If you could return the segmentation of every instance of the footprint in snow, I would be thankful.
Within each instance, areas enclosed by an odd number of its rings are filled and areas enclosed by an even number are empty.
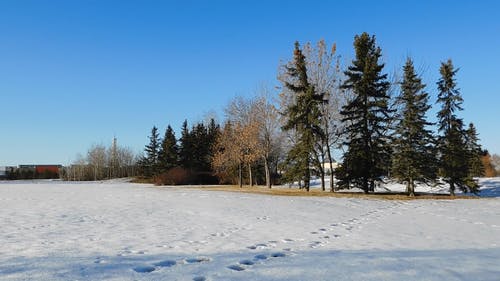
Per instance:
[[[243,260],[239,262],[239,264],[249,266],[254,265],[254,262],[250,260]]]
[[[268,259],[268,256],[263,254],[258,254],[260,255],[256,255],[254,258],[254,259],[259,260],[264,260]]]
[[[203,263],[210,262],[212,259],[208,257],[196,257],[194,258],[190,258],[184,259],[184,262],[188,264],[201,263]]]
[[[274,258],[283,257],[287,256],[286,255],[285,253],[281,252],[274,252],[276,253],[272,253],[270,256]]]
[[[258,243],[260,244],[251,245],[253,246],[248,246],[247,248],[252,250],[261,249],[266,249],[270,247],[269,245],[262,243]]]
[[[150,273],[154,271],[155,271],[156,268],[152,266],[146,265],[142,266],[134,267],[133,269],[134,271],[140,273]]]
[[[177,264],[177,262],[173,260],[163,260],[165,261],[161,261],[154,264],[155,266],[162,267],[171,267]]]
[[[262,261],[267,260],[271,258],[277,258],[286,257],[287,255],[286,253],[282,252],[274,252],[269,255],[261,254],[254,256],[254,260],[242,260],[237,264],[231,265],[226,268],[236,271],[243,271],[252,266],[255,265],[255,261]],[[287,249],[287,251],[291,251],[291,249]]]
[[[314,241],[309,244],[310,248],[316,248],[324,246],[324,243],[319,241]]]
[[[231,266],[227,266],[229,267],[227,268],[235,271],[242,271],[246,269],[240,265],[229,265]]]
[[[200,276],[196,276],[198,277],[195,277],[194,276],[193,281],[206,281],[207,280],[206,277]]]

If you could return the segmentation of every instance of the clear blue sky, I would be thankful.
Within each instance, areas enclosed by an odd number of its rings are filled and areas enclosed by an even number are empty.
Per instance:
[[[81,1],[5,0],[0,3],[0,165],[15,165],[25,163],[69,163],[77,153],[84,153],[92,143],[110,143],[114,135],[121,144],[140,152],[146,142],[151,127],[156,124],[163,131],[169,122],[177,131],[183,120],[198,121],[209,111],[219,112],[236,94],[250,96],[261,81],[277,86],[276,75],[279,62],[291,58],[294,41],[316,41],[323,38],[329,43],[336,42],[345,65],[353,58],[352,42],[354,35],[366,31],[377,36],[377,41],[382,49],[387,73],[399,70],[408,55],[412,56],[435,100],[439,63],[451,57],[460,69],[457,78],[464,100],[465,111],[459,114],[468,122],[473,121],[477,127],[484,147],[495,153],[500,153],[500,4],[494,1],[233,1]]]

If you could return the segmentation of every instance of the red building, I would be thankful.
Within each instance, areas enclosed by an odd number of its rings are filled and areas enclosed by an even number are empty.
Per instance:
[[[61,167],[61,165],[35,165],[35,169],[36,173],[41,174],[46,173],[50,173],[59,174],[59,171]]]
[[[20,178],[58,178],[59,176],[60,169],[62,168],[62,165],[19,165],[18,173]]]

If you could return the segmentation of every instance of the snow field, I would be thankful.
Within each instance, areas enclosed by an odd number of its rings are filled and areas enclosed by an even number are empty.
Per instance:
[[[500,280],[500,199],[387,201],[350,198],[290,197],[209,191],[191,188],[156,187],[116,181],[98,183],[33,182],[0,182],[0,280],[290,280]],[[489,180],[487,194],[496,194],[500,180]]]

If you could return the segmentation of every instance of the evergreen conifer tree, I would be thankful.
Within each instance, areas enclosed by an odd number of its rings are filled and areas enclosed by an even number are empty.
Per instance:
[[[376,181],[381,180],[383,176],[387,174],[391,153],[387,131],[392,111],[388,107],[389,98],[388,91],[390,85],[387,79],[387,74],[381,74],[384,64],[378,63],[381,56],[381,49],[375,45],[375,37],[365,33],[355,36],[354,44],[356,57],[345,73],[347,78],[342,87],[352,93],[352,98],[342,109],[341,114],[345,129],[344,133],[347,140],[343,143],[347,148],[341,167],[337,170],[338,184],[340,188],[358,187],[367,192],[374,191]]]
[[[142,161],[144,166],[145,176],[151,176],[156,175],[159,171],[159,162],[160,140],[157,126],[154,126],[151,131],[151,135],[149,137],[149,143],[145,147],[145,151],[146,155],[144,160]]]
[[[480,177],[484,175],[484,167],[481,159],[484,154],[479,142],[478,134],[476,129],[473,123],[469,123],[469,127],[466,131],[466,147],[469,154],[469,177],[471,178],[476,177]]]
[[[192,143],[192,153],[193,163],[192,168],[197,171],[208,171],[210,166],[210,162],[208,161],[207,157],[209,153],[208,140],[208,134],[207,129],[204,124],[201,122],[192,128],[190,135]]]
[[[426,182],[436,179],[436,173],[434,144],[434,139],[431,131],[425,127],[433,124],[426,121],[426,113],[430,108],[428,95],[424,90],[425,86],[415,72],[412,60],[408,58],[404,68],[403,80],[400,85],[401,92],[396,101],[400,108],[395,129],[395,138],[393,143],[392,174],[398,181],[407,183],[407,191],[410,196],[414,196],[415,188],[415,181]]]
[[[180,166],[186,169],[192,169],[193,167],[193,144],[188,126],[187,120],[186,119],[183,123],[181,133],[179,151],[179,162]]]
[[[437,102],[441,104],[441,109],[438,113],[439,125],[438,129],[440,133],[438,145],[440,160],[439,159],[440,169],[440,173],[444,180],[450,185],[449,190],[451,195],[453,196],[457,187],[464,192],[478,192],[478,186],[476,182],[469,177],[469,165],[470,155],[466,147],[465,132],[463,128],[463,120],[457,117],[456,112],[463,110],[462,106],[463,100],[457,87],[455,77],[458,70],[454,68],[452,61],[448,60],[447,62],[441,64],[440,70],[441,78],[437,83],[439,92]]]
[[[305,57],[298,42],[296,42],[294,52],[294,60],[292,65],[286,68],[289,75],[293,81],[285,82],[285,86],[296,95],[294,102],[285,109],[286,122],[283,128],[285,130],[297,130],[298,139],[291,149],[288,154],[286,163],[290,165],[287,170],[293,172],[301,171],[305,189],[309,191],[311,174],[312,158],[314,154],[314,146],[318,139],[324,135],[321,126],[321,116],[320,105],[323,101],[323,95],[315,93],[315,89],[308,81]]]
[[[168,125],[166,130],[165,135],[162,141],[161,146],[159,153],[159,165],[161,170],[165,171],[177,166],[178,160],[178,149],[177,142],[174,131],[170,125]]]

